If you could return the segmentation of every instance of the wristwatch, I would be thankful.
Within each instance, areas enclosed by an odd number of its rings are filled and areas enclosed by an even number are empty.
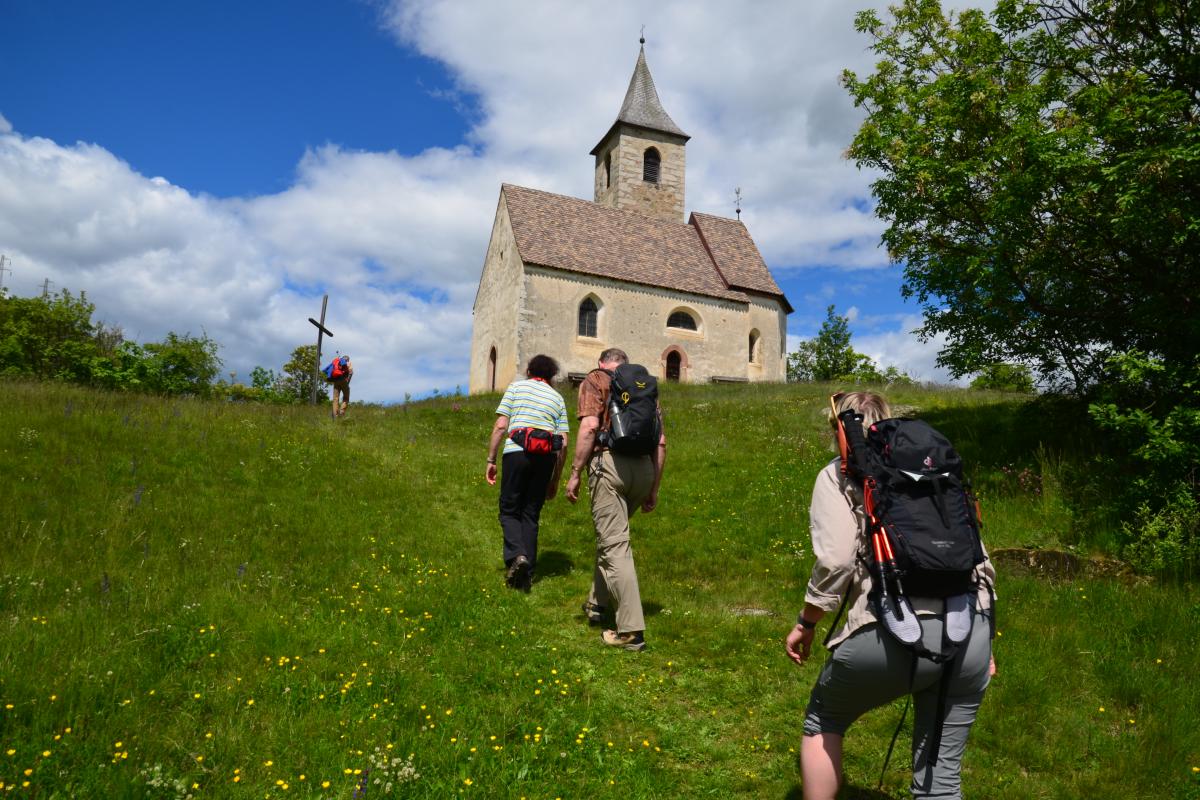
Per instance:
[[[797,619],[797,625],[809,630],[815,629],[817,622],[812,622],[805,619],[801,613]]]

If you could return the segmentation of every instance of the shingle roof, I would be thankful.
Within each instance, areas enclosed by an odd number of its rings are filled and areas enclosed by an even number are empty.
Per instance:
[[[695,225],[725,280],[730,287],[778,295],[783,293],[774,280],[744,224],[739,221],[694,212],[689,223]]]
[[[624,122],[685,137],[688,137],[675,123],[662,106],[655,87],[654,82],[647,65],[643,46],[640,51],[624,102],[617,118],[618,121]]]
[[[746,303],[748,295],[728,284],[722,274],[727,272],[746,282],[745,289],[775,295],[791,310],[768,271],[742,223],[706,215],[693,215],[693,224],[657,219],[634,212],[606,207],[589,201],[504,183],[500,198],[506,205],[520,258],[526,263]]]
[[[646,62],[643,46],[640,50],[624,101],[616,120],[602,139],[601,144],[611,134],[613,128],[623,123],[670,134],[681,137],[685,142],[690,137],[680,129],[663,108]],[[601,145],[597,144],[591,154],[595,155]]]

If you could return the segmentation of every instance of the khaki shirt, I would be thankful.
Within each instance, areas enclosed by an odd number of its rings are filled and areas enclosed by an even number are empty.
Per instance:
[[[865,557],[868,551],[867,527],[861,492],[840,470],[840,459],[835,459],[818,474],[813,490],[810,512],[810,528],[815,561],[806,590],[805,602],[834,614],[850,589],[841,627],[827,640],[831,649],[860,628],[876,621],[868,600],[871,583],[870,573],[859,553]],[[994,585],[995,573],[985,548],[985,561],[977,567],[975,577],[979,585],[977,608],[983,610],[992,608],[990,587]],[[934,598],[910,598],[917,615],[941,614],[944,610],[944,601]]]

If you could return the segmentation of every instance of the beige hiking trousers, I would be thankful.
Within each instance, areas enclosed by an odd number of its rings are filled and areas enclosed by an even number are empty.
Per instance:
[[[592,587],[588,600],[593,605],[616,608],[616,626],[619,633],[644,631],[645,626],[637,576],[630,540],[629,520],[649,495],[654,479],[654,466],[650,456],[622,456],[603,451],[594,456],[589,467],[589,484],[591,508],[597,541],[596,562]]]

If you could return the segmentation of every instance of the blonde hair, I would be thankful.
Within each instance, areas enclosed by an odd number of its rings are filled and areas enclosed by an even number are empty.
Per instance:
[[[863,416],[863,426],[866,428],[878,421],[890,418],[892,414],[889,404],[883,396],[872,392],[850,392],[834,396],[834,405],[838,415],[847,410],[852,409]],[[827,414],[831,425],[837,426],[832,408]]]

